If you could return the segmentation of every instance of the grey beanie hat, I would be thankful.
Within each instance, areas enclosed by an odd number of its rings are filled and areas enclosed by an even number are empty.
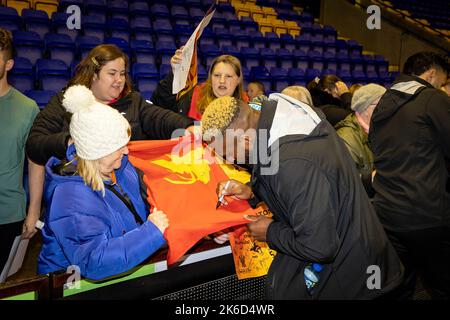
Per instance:
[[[355,91],[352,98],[351,105],[351,109],[356,112],[362,113],[371,103],[382,96],[386,92],[385,88],[379,85],[375,84],[370,84],[363,86]]]

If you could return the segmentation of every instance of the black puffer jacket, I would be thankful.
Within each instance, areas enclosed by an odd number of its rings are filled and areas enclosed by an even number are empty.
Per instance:
[[[276,250],[277,254],[270,268],[268,276],[267,297],[271,299],[371,299],[383,295],[400,284],[403,273],[403,268],[378,219],[361,182],[353,161],[343,142],[318,109],[311,117],[316,122],[315,126],[304,112],[298,112],[293,108],[279,106],[280,99],[278,103],[271,101],[265,102],[262,109],[258,129],[269,132],[269,139],[279,142],[278,148],[274,142],[268,153],[270,161],[259,161],[253,168],[252,181],[252,188],[256,196],[265,202],[273,213],[275,221],[268,226],[267,241],[270,247]],[[305,266],[313,261],[324,265],[318,285],[311,297],[307,292],[303,274]],[[380,272],[380,289],[369,289],[367,285],[371,266],[378,266]],[[299,119],[300,124],[290,121],[291,128],[279,128],[277,119]],[[267,146],[266,140],[258,140],[258,147]],[[276,168],[278,163],[278,172],[268,172],[268,167]],[[303,130],[309,126],[308,132]],[[269,165],[260,164],[265,162]]]
[[[151,99],[153,103],[162,107],[184,115],[187,115],[189,111],[193,94],[194,89],[192,89],[182,96],[180,100],[176,101],[176,94],[172,94],[173,82],[174,73],[170,70],[166,77],[159,82],[153,94]]]
[[[39,113],[34,122],[27,141],[26,150],[28,155],[34,162],[44,165],[52,155],[60,159],[64,158],[66,154],[67,144],[70,136],[69,132],[69,128],[71,113],[67,112],[62,105],[64,91],[53,97],[44,109]],[[129,121],[132,131],[131,140],[162,139],[170,139],[173,131],[177,129],[184,129],[193,124],[193,120],[183,116],[149,103],[141,96],[139,92],[134,91],[110,105],[120,112]]]
[[[386,228],[397,232],[415,230],[450,225],[450,194],[446,189],[448,174],[445,157],[450,158],[450,98],[443,92],[434,88],[427,82],[415,76],[401,75],[384,95],[376,107],[371,120],[369,135],[371,146],[375,156],[375,165],[376,173],[373,185],[376,192],[374,199],[374,204],[381,221]]]

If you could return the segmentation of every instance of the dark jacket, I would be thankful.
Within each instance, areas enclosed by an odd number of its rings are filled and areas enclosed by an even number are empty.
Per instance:
[[[391,88],[385,94],[380,101],[372,116],[369,137],[375,157],[375,168],[377,172],[375,176],[373,185],[376,192],[374,199],[374,204],[381,221],[386,228],[395,231],[407,231],[442,226],[450,224],[450,194],[446,190],[448,175],[445,161],[445,157],[450,157],[450,98],[443,92],[434,88],[427,82],[415,76],[400,75]]]
[[[26,150],[29,157],[35,162],[44,165],[51,156],[64,159],[67,148],[67,144],[70,136],[69,132],[69,128],[71,113],[67,112],[62,105],[64,91],[53,97],[44,109],[37,116],[32,127],[27,141]],[[131,140],[164,139],[170,139],[174,130],[179,129],[183,129],[194,124],[192,120],[149,103],[137,92],[133,92],[113,103],[110,106],[122,113],[129,122],[132,130]]]
[[[312,89],[311,94],[313,101],[314,106],[320,109],[325,114],[326,118],[332,126],[335,126],[338,122],[343,120],[352,113],[351,107],[352,93],[344,93],[341,97],[341,99],[334,98],[331,94],[318,89]]]
[[[45,216],[45,225],[42,231],[43,244],[38,261],[38,273],[43,274],[66,269],[69,265],[75,265],[79,267],[82,276],[94,280],[104,279],[127,271],[136,266],[165,244],[165,239],[159,229],[151,222],[147,220],[149,209],[141,194],[138,172],[128,160],[128,156],[124,156],[121,167],[115,171],[117,183],[123,189],[111,186],[121,193],[125,192],[143,223],[139,223],[124,203],[109,189],[105,188],[105,196],[99,191],[95,191],[84,183],[83,179],[77,175],[61,175],[54,172],[54,166],[59,164],[60,160],[53,157],[48,162],[46,168],[46,187],[45,196],[48,206]]]
[[[182,96],[178,102],[176,99],[177,94],[172,94],[173,82],[173,78],[174,76],[172,70],[170,70],[166,77],[159,82],[151,98],[151,102],[162,107],[184,115],[187,115],[189,111],[193,94],[194,89],[192,89]]]
[[[319,110],[302,107],[304,111],[295,111],[296,106],[280,108],[280,99],[278,103],[271,101],[265,103],[262,110],[258,129],[269,131],[269,139],[258,140],[258,147],[267,146],[267,140],[279,141],[268,148],[269,160],[268,165],[264,165],[260,154],[252,175],[252,185],[255,195],[266,203],[274,215],[274,222],[270,224],[267,233],[267,242],[277,253],[267,276],[267,294],[269,299],[369,299],[377,297],[395,288],[402,280],[403,268],[379,221],[363,187],[353,161],[344,144]],[[306,265],[312,262],[322,263],[323,267],[318,285],[310,296],[306,289],[303,272]],[[368,289],[369,267],[375,265],[381,269],[381,289]],[[279,129],[277,119],[288,119],[294,130]],[[278,172],[267,174],[268,166],[278,167]],[[289,134],[277,136],[283,131]]]

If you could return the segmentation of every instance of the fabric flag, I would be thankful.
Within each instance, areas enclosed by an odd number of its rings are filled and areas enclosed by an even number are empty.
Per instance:
[[[180,258],[196,243],[206,235],[237,225],[242,225],[248,222],[243,216],[247,214],[255,214],[255,210],[251,208],[247,202],[226,197],[228,204],[215,209],[217,201],[216,189],[218,182],[229,179],[221,167],[202,145],[194,141],[192,135],[173,140],[147,141],[134,141],[129,144],[129,158],[132,164],[144,172],[144,181],[147,187],[148,201],[152,206],[164,211],[169,217],[169,226],[164,233],[169,246],[167,262],[170,266]]]

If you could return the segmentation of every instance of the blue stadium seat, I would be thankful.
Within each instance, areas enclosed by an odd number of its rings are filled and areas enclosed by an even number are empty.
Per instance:
[[[124,19],[120,18],[114,18],[107,21],[107,29],[110,37],[117,38],[121,38],[128,42],[130,41],[130,30],[128,21]]]
[[[40,109],[42,109],[47,105],[50,100],[56,93],[55,91],[49,91],[51,90],[46,91],[42,90],[29,90],[24,93],[24,94],[35,101]]]
[[[365,71],[359,70],[355,70],[357,71],[353,71],[352,74],[353,81],[354,83],[357,82],[362,84],[366,84],[367,82],[367,77],[364,72]]]
[[[241,21],[242,29],[247,31],[247,33],[250,33],[257,32],[259,29],[258,25],[252,18],[244,16],[242,18],[241,16]]]
[[[67,65],[71,64],[74,58],[75,52],[75,44],[69,36],[65,34],[46,34],[44,38],[44,42],[46,50],[50,58],[51,59],[55,59],[64,61]]]
[[[354,71],[364,71],[364,68],[365,60],[362,55],[356,54],[354,54],[350,56],[350,59],[352,67],[351,70]]]
[[[130,45],[129,45],[128,41],[125,40],[121,38],[108,37],[110,38],[106,38],[104,42],[106,44],[113,44],[117,46],[118,47],[129,56],[131,55]]]
[[[81,25],[84,31],[84,35],[87,36],[91,36],[99,38],[101,42],[104,42],[105,37],[106,23],[106,19],[104,16],[100,15],[90,15],[88,16],[83,16],[82,19],[82,23]]]
[[[40,87],[44,90],[49,90],[53,91],[58,92],[64,87],[65,87],[69,78],[69,68],[63,61],[59,60],[43,59],[39,59],[36,63],[36,76],[40,83]]]
[[[266,47],[266,39],[262,34],[262,33],[258,31],[258,32],[252,34],[251,37],[253,45],[254,48],[261,49]]]
[[[297,68],[293,68],[288,71],[288,76],[290,79],[290,85],[299,85],[300,83],[304,83],[306,82],[305,77],[305,71],[302,69]]]
[[[130,2],[129,5],[129,14],[132,16],[149,16],[150,12],[150,10],[147,2],[141,1],[137,1],[133,2]]]
[[[270,70],[270,68],[274,68],[278,66],[277,65],[278,58],[275,52],[275,51],[270,48],[261,48],[260,51],[261,60],[264,66]]]
[[[25,26],[26,30],[35,32],[39,34],[43,38],[45,34],[50,32],[51,26],[51,21],[48,16],[46,12],[41,10],[27,9],[22,9],[22,16]]]
[[[335,43],[336,47],[336,53],[343,53],[348,54],[348,50],[347,43],[346,41],[341,39],[337,39]]]
[[[370,83],[374,83],[383,84],[383,80],[379,78],[379,77],[376,71],[374,70],[372,71],[367,71],[366,74],[367,82]]]
[[[280,37],[282,48],[284,48],[292,52],[293,51],[296,49],[296,42],[292,36],[292,35],[285,33],[287,34],[281,34]]]
[[[281,48],[276,51],[276,53],[278,60],[278,64],[279,64],[281,68],[289,69],[294,67],[294,57],[292,53],[287,49],[285,49]]]
[[[389,62],[385,60],[383,56],[381,55],[375,55],[374,60],[376,64],[377,72],[380,73],[386,73],[388,72]]]
[[[160,58],[161,64],[169,64],[170,66],[170,60],[171,58],[174,54],[177,48],[175,43],[173,42],[162,41],[158,43],[156,47],[157,54]]]
[[[250,69],[255,66],[259,66],[260,62],[260,56],[259,49],[247,47],[242,47],[240,50],[241,54],[241,58],[242,56],[246,67]]]
[[[338,70],[337,74],[339,78],[341,78],[345,83],[352,81],[352,76],[350,72],[350,70],[345,69],[343,70]]]
[[[329,75],[336,75],[337,71],[336,73],[336,70],[330,69],[324,69],[323,71],[322,69],[321,76],[321,77]]]
[[[132,75],[134,83],[137,85],[139,91],[154,91],[159,81],[159,72],[154,64],[146,64],[134,63],[132,69]]]
[[[234,42],[236,46],[239,50],[244,47],[251,47],[251,37],[247,32],[246,30],[241,30],[241,31],[233,33],[234,41]]]
[[[10,31],[19,30],[22,28],[23,21],[21,17],[19,16],[17,11],[15,8],[7,7],[0,6],[0,26],[4,27]],[[9,25],[12,28],[8,28]]]
[[[177,5],[173,5],[170,10],[171,14],[173,20],[190,20],[191,17],[190,17],[189,13],[185,7],[183,6]]]
[[[276,92],[280,92],[290,84],[290,80],[288,74],[288,70],[283,68],[272,68],[270,69],[270,73],[272,80],[272,87]]]
[[[55,33],[60,34],[65,34],[69,36],[72,40],[73,41],[75,41],[77,36],[79,35],[79,31],[77,29],[69,30],[67,27],[67,21],[70,15],[66,13],[56,12],[55,11],[52,15],[52,27],[54,31],[55,29]]]
[[[311,69],[315,69],[321,72],[324,68],[325,63],[321,52],[313,50],[308,52],[308,57],[310,61],[310,65],[309,65]]]
[[[199,64],[198,67],[197,75],[198,79],[198,83],[200,83],[206,81],[208,74],[205,67],[203,65]]]
[[[308,52],[312,43],[311,40],[311,35],[307,34],[302,34],[300,35],[295,37],[295,40],[297,44],[297,48],[305,52]]]
[[[98,13],[106,13],[108,5],[107,7],[107,5],[106,0],[84,0],[85,8],[86,12],[88,15]]]
[[[169,19],[165,18],[159,18],[154,21],[153,22],[153,29],[158,38],[158,41],[168,41],[175,40],[175,37],[172,26]]]
[[[17,31],[13,31],[13,41],[17,56],[22,57],[29,59],[32,64],[35,64],[38,59],[42,58],[43,54],[43,42],[41,38],[37,33],[30,31],[21,31],[15,30]]]
[[[150,8],[151,13],[153,17],[158,18],[169,18],[170,16],[170,12],[166,4],[162,3],[154,3]]]
[[[228,28],[227,20],[226,19],[223,13],[219,12],[216,11],[214,15],[211,19],[210,23],[210,27],[213,29],[220,28]],[[204,15],[204,14],[200,18],[199,13],[198,11],[197,14],[192,19],[195,25],[199,25],[197,24],[200,22]]]
[[[28,59],[19,57],[14,57],[14,65],[12,70],[8,74],[8,82],[18,90],[22,92],[29,90],[34,89],[34,80],[33,65]]]
[[[250,68],[250,79],[253,81],[260,81],[264,85],[267,90],[271,90],[272,85],[271,76],[269,72],[266,67],[262,66],[254,66]]]
[[[216,28],[215,31],[216,39],[216,43],[221,47],[225,46],[229,46],[233,45],[233,35],[225,28]]]
[[[305,70],[305,79],[308,83],[309,82],[313,80],[317,77],[320,77],[321,73],[321,71],[316,69],[312,69],[310,68]]]
[[[171,68],[170,64],[161,64],[160,67],[159,71],[160,73],[160,79],[164,79],[169,72],[170,72]]]
[[[131,18],[130,23],[130,29],[133,31],[135,40],[153,41],[152,36],[153,32],[153,28],[149,17],[138,16],[136,17]]]
[[[362,53],[362,47],[357,41],[353,40],[348,40],[347,42],[347,46],[349,51],[348,51],[350,55],[354,55],[358,54],[361,55]]]
[[[129,8],[128,1],[124,0],[109,0],[107,6],[107,11],[108,13],[111,18],[119,18],[128,19],[129,17]]]
[[[131,51],[134,57],[134,61],[137,63],[147,63],[154,64],[156,63],[155,59],[156,51],[154,47],[153,42],[141,40],[131,40],[130,45]]]
[[[75,41],[77,54],[83,59],[91,49],[101,44],[101,40],[99,38],[90,36],[78,36]]]
[[[205,59],[207,67],[208,66],[210,66],[212,62],[215,58],[221,54],[221,51],[217,45],[211,44],[213,45],[208,44],[206,45],[202,45],[200,46],[200,50],[202,54]]]
[[[342,71],[343,70],[350,71],[351,69],[350,59],[349,58],[347,53],[343,52],[338,52],[336,55],[336,59],[338,63],[338,69]]]
[[[274,50],[282,48],[281,47],[281,41],[277,33],[273,32],[266,32],[265,34],[266,42],[268,46],[268,48],[270,48]]]
[[[222,51],[224,55],[225,54],[231,55],[238,58],[239,59],[241,59],[241,54],[239,49],[235,46],[224,46],[222,47],[221,48]]]
[[[59,4],[58,6],[59,12],[66,12],[67,7],[71,6],[72,5],[76,5],[81,8],[85,7],[84,6],[83,0],[59,0]]]

